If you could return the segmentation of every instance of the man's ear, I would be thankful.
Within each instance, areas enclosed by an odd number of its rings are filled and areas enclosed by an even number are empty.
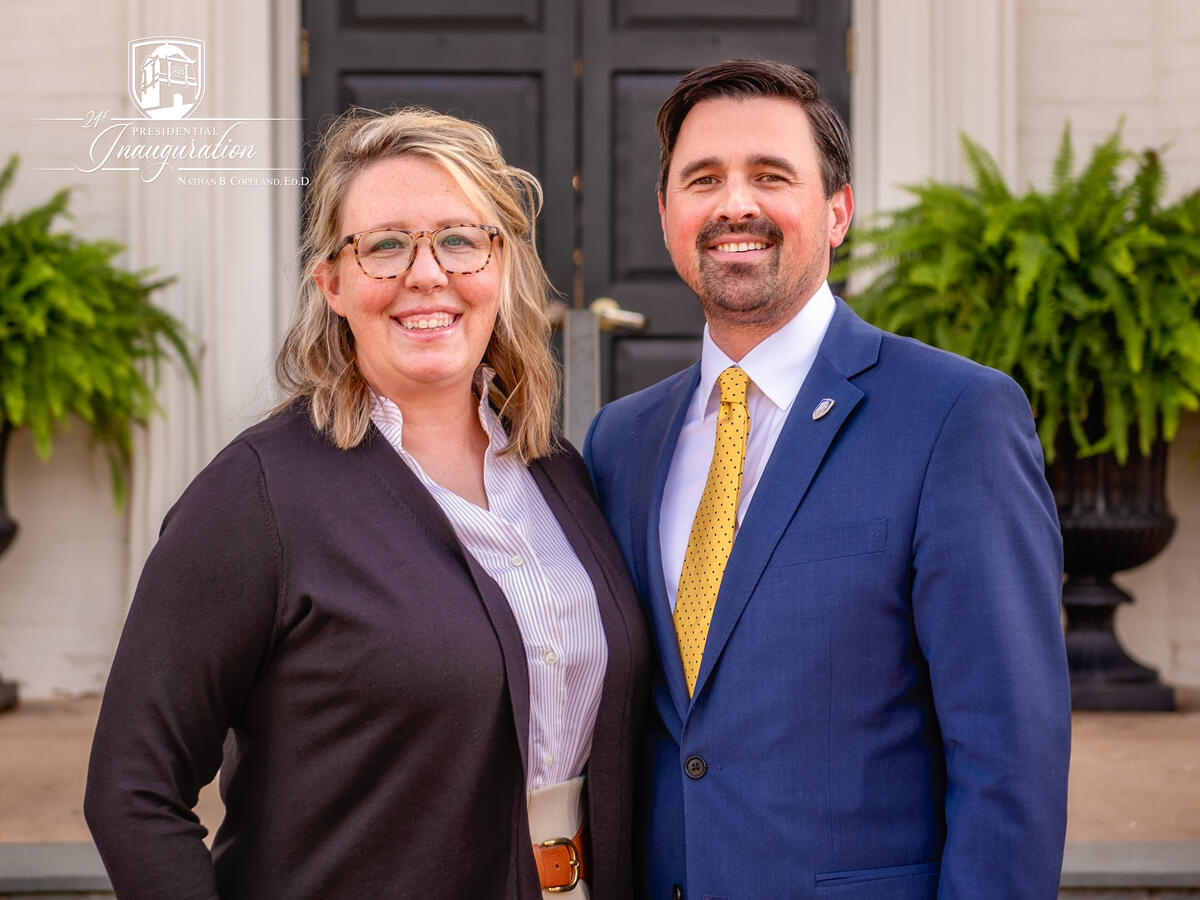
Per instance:
[[[847,184],[838,189],[830,199],[830,230],[829,234],[830,246],[835,248],[841,245],[844,240],[852,218],[854,206],[853,194],[851,186]]]
[[[662,192],[661,191],[657,193],[658,210],[660,217],[660,221],[665,245],[667,243],[666,232],[665,209]]]
[[[345,303],[340,293],[340,272],[337,260],[322,260],[313,269],[312,276],[318,287],[322,292],[328,305],[336,314],[345,317]]]

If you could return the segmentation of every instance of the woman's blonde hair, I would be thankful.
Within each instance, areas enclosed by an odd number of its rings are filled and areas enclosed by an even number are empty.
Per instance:
[[[491,265],[501,264],[498,315],[483,361],[496,372],[491,399],[509,431],[508,453],[517,453],[525,462],[548,453],[554,446],[554,418],[559,396],[559,371],[549,345],[551,327],[545,311],[550,285],[535,247],[535,219],[543,202],[540,184],[530,172],[507,164],[493,135],[485,127],[424,108],[412,107],[386,113],[352,108],[329,127],[316,150],[313,180],[305,199],[305,222],[300,250],[302,281],[298,294],[298,311],[275,362],[276,377],[287,396],[278,408],[308,397],[313,424],[342,450],[361,443],[369,427],[370,389],[357,367],[354,337],[346,320],[331,310],[313,277],[314,269],[338,249],[343,235],[338,231],[342,204],[352,178],[377,161],[409,154],[421,156],[444,167],[467,197],[501,231],[497,239],[501,251]]]

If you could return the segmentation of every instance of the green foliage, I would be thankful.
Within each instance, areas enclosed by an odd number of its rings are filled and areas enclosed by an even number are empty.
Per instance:
[[[49,458],[53,434],[73,413],[85,422],[109,459],[116,504],[123,503],[133,424],[142,424],[157,407],[154,392],[162,360],[173,355],[183,362],[194,383],[198,377],[181,326],[172,316],[148,302],[150,294],[173,279],[152,279],[149,271],[127,272],[111,264],[124,247],[112,242],[87,242],[69,233],[50,231],[55,218],[66,213],[69,193],[65,188],[42,205],[0,222],[0,421],[31,428],[39,455]],[[0,200],[13,179],[18,160],[14,155],[0,174]]]
[[[1120,128],[1099,145],[1078,174],[1068,125],[1054,161],[1050,191],[1010,192],[989,154],[965,136],[961,139],[973,182],[967,187],[935,182],[905,188],[916,201],[851,232],[852,255],[834,268],[835,281],[864,270],[873,280],[850,299],[858,312],[879,326],[971,358],[1012,374],[1029,396],[1047,458],[1053,460],[1057,445],[1073,444],[1080,456],[1111,451],[1124,462],[1132,436],[1145,453],[1156,438],[1174,439],[1181,411],[1200,409],[1200,190],[1164,207],[1161,200],[1165,178],[1157,151],[1133,154],[1122,147]]]

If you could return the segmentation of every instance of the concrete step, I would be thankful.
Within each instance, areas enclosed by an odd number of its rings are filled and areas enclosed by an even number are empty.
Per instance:
[[[1059,896],[1060,900],[1191,900],[1200,899],[1200,841],[1144,842],[1068,842],[1066,849]]]
[[[1067,844],[1059,900],[1200,900],[1200,841],[1172,842],[1073,842]],[[106,900],[113,896],[104,868],[94,847],[88,843],[0,844],[0,897],[4,900]]]
[[[97,851],[91,843],[0,843],[0,898],[7,900],[112,900],[113,892]]]

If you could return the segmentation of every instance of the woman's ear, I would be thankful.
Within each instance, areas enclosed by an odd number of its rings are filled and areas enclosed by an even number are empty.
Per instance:
[[[324,296],[329,307],[338,315],[345,317],[344,307],[345,305],[340,293],[340,278],[338,260],[323,260],[314,267],[312,277]]]

